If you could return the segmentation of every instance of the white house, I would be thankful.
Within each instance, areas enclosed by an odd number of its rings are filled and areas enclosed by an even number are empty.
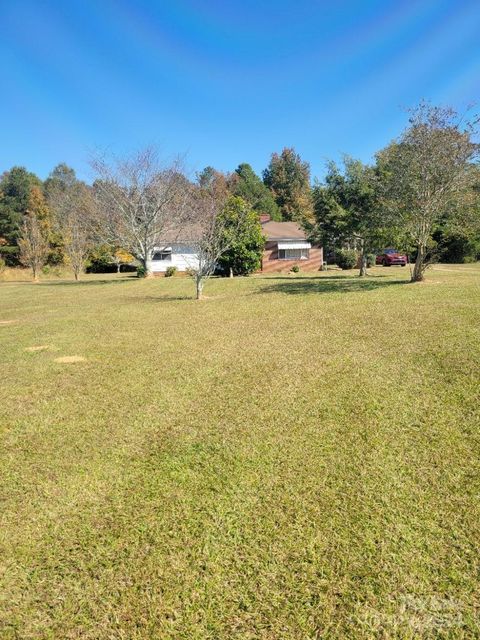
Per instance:
[[[156,247],[152,255],[152,260],[151,265],[152,273],[164,273],[168,267],[175,267],[179,272],[184,272],[190,269],[197,269],[199,265],[198,256],[196,249],[187,243],[181,242],[173,242],[167,245]]]

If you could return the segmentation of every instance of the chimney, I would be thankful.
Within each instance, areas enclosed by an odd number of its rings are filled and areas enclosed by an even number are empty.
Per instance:
[[[260,214],[260,224],[263,224],[270,221],[270,219],[271,219],[269,214]]]

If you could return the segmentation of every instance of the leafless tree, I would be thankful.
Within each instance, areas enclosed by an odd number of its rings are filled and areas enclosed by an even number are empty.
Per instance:
[[[41,224],[37,217],[32,212],[27,212],[25,216],[22,228],[22,234],[19,241],[20,253],[20,259],[23,264],[31,268],[33,275],[33,280],[37,282],[40,271],[45,264],[47,260],[50,248],[48,242],[44,236]]]
[[[179,160],[166,165],[161,164],[157,152],[150,147],[124,158],[115,158],[98,156],[91,161],[96,177],[93,188],[97,204],[97,235],[103,242],[126,249],[144,266],[147,275],[151,274],[153,251],[168,234],[170,238],[175,231],[179,231],[189,218],[190,212],[188,205],[192,186],[184,175]]]
[[[434,229],[449,207],[453,212],[456,203],[470,187],[472,163],[478,158],[479,147],[474,140],[477,132],[478,118],[462,118],[450,108],[435,107],[423,102],[410,112],[409,126],[398,139],[378,155],[379,164],[388,176],[388,200],[401,218],[408,237],[416,245],[417,255],[411,281],[422,281],[428,262],[428,249]]]

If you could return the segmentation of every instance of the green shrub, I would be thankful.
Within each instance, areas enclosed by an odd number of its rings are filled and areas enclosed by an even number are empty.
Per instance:
[[[352,269],[356,266],[358,258],[357,254],[354,250],[342,249],[337,252],[336,257],[336,262],[339,267],[343,270],[347,270]]]
[[[165,277],[170,277],[174,276],[177,271],[177,267],[175,266],[170,266],[166,269],[165,273]]]
[[[141,278],[145,278],[147,274],[146,268],[142,265],[139,265],[137,268],[137,277]]]
[[[42,274],[47,275],[50,273],[51,269],[52,268],[48,265],[44,265],[41,270],[42,272]]]
[[[291,272],[295,273],[299,273],[300,269],[298,265],[293,265],[290,270]]]
[[[367,260],[367,267],[370,268],[376,265],[376,255],[374,254],[367,254],[366,258]]]
[[[4,246],[0,246],[0,256],[4,261],[6,266],[14,267],[19,265],[19,246],[12,246],[6,245]]]

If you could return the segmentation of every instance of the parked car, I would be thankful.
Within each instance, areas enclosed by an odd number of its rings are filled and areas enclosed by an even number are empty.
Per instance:
[[[408,260],[407,255],[403,254],[392,248],[388,248],[390,249],[385,249],[382,253],[376,256],[376,265],[390,266],[395,265],[406,266]]]

